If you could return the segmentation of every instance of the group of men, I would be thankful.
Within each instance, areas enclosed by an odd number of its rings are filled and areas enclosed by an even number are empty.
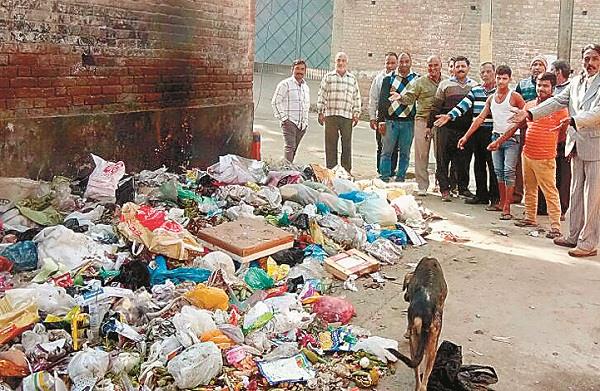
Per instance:
[[[449,78],[442,77],[442,60],[434,54],[427,59],[427,74],[420,76],[411,70],[412,60],[409,53],[386,53],[385,67],[374,79],[371,86],[369,105],[370,127],[375,131],[377,146],[377,168],[382,181],[405,181],[413,140],[415,147],[415,174],[419,195],[425,196],[430,186],[428,168],[432,140],[436,164],[435,178],[443,201],[452,201],[451,194],[463,196],[468,204],[486,204],[486,210],[500,212],[500,220],[512,220],[511,204],[525,199],[525,216],[514,224],[524,227],[537,226],[537,215],[548,213],[552,226],[547,235],[555,244],[571,248],[569,255],[577,257],[594,256],[600,237],[600,119],[600,45],[588,45],[582,51],[582,73],[570,79],[571,69],[566,61],[558,60],[549,68],[545,58],[539,55],[530,62],[531,76],[518,82],[515,90],[511,90],[512,72],[509,66],[483,62],[479,69],[481,84],[469,78],[471,64],[465,56],[452,57],[448,63]],[[336,69],[324,75],[319,88],[317,107],[319,124],[325,125],[326,164],[329,169],[337,165],[339,138],[342,144],[341,165],[351,172],[351,136],[361,111],[361,99],[356,77],[347,70],[348,58],[344,52],[335,56]],[[285,158],[291,162],[307,126],[309,99],[308,88],[303,78],[307,65],[302,61],[296,61],[293,68],[293,76],[279,83],[272,101],[276,117],[281,121],[285,144]],[[470,162],[474,159],[476,191],[474,195],[468,190]],[[569,232],[563,236],[560,231],[560,222],[569,211]]]

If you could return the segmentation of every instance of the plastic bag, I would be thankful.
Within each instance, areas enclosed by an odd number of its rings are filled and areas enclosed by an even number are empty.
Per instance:
[[[356,207],[352,201],[347,200],[340,198],[336,195],[325,193],[319,193],[319,202],[323,204],[329,208],[333,212],[341,216],[347,216],[352,217],[356,215]]]
[[[23,379],[22,386],[22,390],[31,391],[67,391],[67,387],[61,378],[56,374],[53,375],[45,371],[40,371],[32,374]]]
[[[257,330],[261,328],[273,318],[273,312],[265,302],[260,301],[253,306],[246,314],[244,318],[243,328],[245,333],[248,334],[249,332]]]
[[[11,245],[0,251],[0,256],[7,258],[12,264],[12,269],[16,272],[36,270],[38,262],[38,254],[37,247],[33,241],[23,241]]]
[[[73,383],[72,390],[77,391],[92,389],[99,380],[103,379],[108,370],[109,364],[109,353],[106,352],[99,349],[93,349],[87,348],[87,349],[77,352],[68,365],[67,369],[69,376]]]
[[[128,239],[135,242],[142,243],[147,247],[149,251],[181,260],[186,260],[191,258],[193,252],[202,252],[203,248],[191,234],[179,223],[166,219],[166,212],[152,208],[148,206],[140,206],[133,203],[126,203],[123,207],[118,228]]]
[[[245,282],[253,289],[258,290],[264,290],[273,287],[274,283],[273,279],[262,269],[257,267],[250,267],[244,278]]]
[[[175,335],[181,344],[186,347],[190,346],[196,343],[200,342],[199,336],[205,332],[216,329],[217,327],[209,311],[197,309],[191,306],[184,306],[179,313],[175,314],[172,319],[172,322],[176,329]]]
[[[278,265],[276,261],[269,257],[267,260],[267,273],[269,277],[270,277],[275,281],[280,281],[285,279],[290,270],[290,266],[286,264]]]
[[[212,273],[209,270],[196,268],[177,268],[169,270],[167,269],[166,260],[163,256],[157,256],[155,260],[156,264],[156,268],[150,270],[150,283],[153,285],[159,285],[164,284],[166,280],[170,280],[176,284],[186,281],[190,281],[200,283],[207,281]]]
[[[352,350],[355,351],[363,350],[364,351],[376,355],[379,359],[385,363],[387,363],[388,360],[392,362],[396,362],[397,358],[392,353],[387,350],[388,349],[398,350],[398,341],[380,337],[378,336],[372,336],[360,341],[354,346]]]
[[[396,198],[391,201],[391,205],[395,208],[399,217],[401,221],[419,221],[423,220],[422,216],[420,212],[419,207],[415,199],[412,195],[406,195]]]
[[[6,212],[10,209],[14,208],[17,202],[29,198],[41,195],[41,183],[30,179],[22,178],[18,178],[0,177],[0,214]]]
[[[314,204],[319,202],[319,192],[306,186],[303,184],[288,184],[279,188],[283,201],[292,201],[298,203],[302,205]]]
[[[196,258],[193,263],[194,267],[205,269],[211,271],[222,270],[225,278],[228,279],[233,279],[235,276],[235,266],[233,261],[231,257],[227,254],[221,251],[214,251],[207,254],[201,258]]]
[[[339,178],[334,178],[332,181],[333,189],[336,194],[341,195],[342,193],[346,193],[355,191],[359,190],[359,187],[353,182],[347,179]]]
[[[349,200],[355,203],[360,203],[370,198],[375,198],[378,196],[373,193],[369,193],[355,190],[356,191],[352,191],[339,194],[339,197],[343,199]]]
[[[9,290],[5,294],[8,300],[15,306],[22,306],[31,301],[35,302],[40,310],[55,315],[64,315],[77,305],[75,299],[67,293],[65,289],[46,282],[45,284],[32,284],[24,288],[18,288]]]
[[[363,250],[367,253],[375,258],[379,261],[386,264],[392,265],[397,263],[402,256],[402,247],[395,244],[391,241],[387,239],[383,238],[379,238],[373,242],[368,244],[364,246]]]
[[[317,314],[318,317],[329,323],[341,322],[343,324],[347,324],[355,314],[355,310],[352,304],[348,301],[342,298],[329,296],[320,296],[313,304],[313,313]]]
[[[25,377],[30,373],[27,359],[24,353],[19,350],[13,349],[4,352],[0,352],[0,377]]]
[[[250,205],[245,204],[244,202],[239,202],[241,204],[233,206],[229,208],[224,212],[225,216],[230,220],[234,221],[242,217],[247,218],[254,218],[259,217],[254,214],[254,207]]]
[[[43,266],[46,258],[57,260],[69,269],[73,269],[81,265],[84,261],[93,259],[101,262],[102,264],[111,268],[115,264],[107,257],[107,253],[110,254],[114,253],[113,247],[96,242],[90,237],[84,234],[75,232],[59,224],[58,226],[48,227],[43,230],[32,239],[38,246],[39,267]]]
[[[245,158],[235,155],[231,155],[219,156],[219,162],[207,168],[207,172],[211,177],[220,182],[228,184],[244,184],[249,182],[260,183],[265,183],[267,178],[266,173],[266,166],[264,162]]]
[[[394,226],[398,222],[395,209],[384,199],[377,197],[371,197],[359,204],[357,208],[358,212],[368,224],[378,224],[384,227],[389,226]]]
[[[293,279],[302,276],[305,280],[314,279],[321,279],[325,277],[326,273],[322,265],[322,262],[317,259],[313,258],[306,258],[303,262],[291,268],[288,274],[288,279]]]
[[[223,289],[212,287],[208,287],[203,284],[198,284],[197,286],[184,294],[184,296],[189,302],[197,307],[210,310],[220,309],[226,311],[229,306],[229,298],[227,294]]]
[[[403,246],[407,244],[408,241],[407,236],[405,232],[401,230],[382,230],[379,234],[381,238],[384,238],[391,241],[395,244],[399,246]]]
[[[201,342],[212,342],[216,344],[220,349],[228,349],[234,346],[234,341],[231,339],[220,330],[215,328],[214,330],[210,330],[204,333],[200,337]]]
[[[217,345],[212,342],[205,342],[196,344],[188,348],[167,363],[167,370],[173,377],[178,388],[185,389],[194,388],[200,385],[206,385],[221,372],[223,364],[221,352]]]
[[[77,211],[70,214],[66,216],[64,220],[75,219],[78,221],[79,225],[90,225],[96,222],[101,218],[105,211],[105,207],[102,205],[97,205],[94,209],[90,211],[85,213]]]
[[[84,197],[94,199],[103,202],[109,202],[114,203],[116,199],[115,193],[118,187],[118,183],[125,173],[125,164],[121,161],[116,163],[107,161],[93,154],[91,154],[95,164],[95,168],[89,178]]]

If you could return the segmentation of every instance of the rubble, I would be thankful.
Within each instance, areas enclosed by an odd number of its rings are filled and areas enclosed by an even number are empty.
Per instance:
[[[0,354],[0,376],[4,389],[43,390],[164,390],[187,389],[216,390],[344,390],[373,387],[392,370],[385,347],[397,348],[397,342],[371,335],[369,331],[352,325],[355,309],[351,302],[329,291],[333,277],[349,280],[353,290],[357,278],[382,286],[389,278],[377,272],[381,266],[398,264],[407,245],[424,245],[429,212],[422,210],[411,195],[413,184],[387,184],[377,180],[356,182],[340,167],[331,171],[315,164],[305,167],[277,166],[232,155],[223,156],[206,171],[190,169],[178,175],[163,168],[128,175],[123,162],[109,162],[92,155],[95,167],[88,179],[73,181],[61,177],[49,182],[0,177],[0,340],[6,348]]]

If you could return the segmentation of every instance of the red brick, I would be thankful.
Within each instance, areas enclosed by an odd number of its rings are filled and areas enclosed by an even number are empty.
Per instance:
[[[5,66],[9,64],[9,58],[8,54],[0,54],[0,64],[1,66]]]
[[[34,99],[34,107],[37,108],[44,108],[47,106],[47,102],[46,99],[42,98],[36,98],[38,99]]]
[[[98,96],[94,96],[86,97],[84,101],[86,105],[100,105],[114,103],[116,102],[116,97],[114,96],[108,96],[96,95]]]
[[[60,87],[64,86],[66,87],[77,86],[80,82],[79,78],[75,77],[60,77],[62,78],[57,78],[53,79],[52,84],[52,86]]]
[[[31,98],[52,97],[56,94],[54,88],[28,88],[24,87],[16,89],[16,97],[21,98]]]
[[[32,99],[7,99],[7,108],[10,109],[22,109],[33,108],[34,104],[34,100]]]
[[[144,82],[146,83],[153,84],[159,83],[161,81],[161,77],[159,76],[147,76],[144,78]]]
[[[0,78],[0,88],[8,88],[9,86],[9,79],[7,78]]]
[[[81,57],[76,55],[53,55],[47,57],[49,61],[49,65],[54,66],[56,65],[61,66],[69,66],[77,64],[81,62]]]
[[[31,76],[31,68],[28,66],[19,66],[18,69],[18,76]]]
[[[90,94],[93,95],[100,95],[102,92],[102,87],[100,86],[91,86],[90,89]]]
[[[55,95],[58,96],[63,96],[67,95],[67,88],[65,87],[59,87],[55,88]]]
[[[0,68],[0,77],[16,77],[17,75],[17,67],[15,66],[3,66],[1,67]]]
[[[37,87],[37,79],[32,77],[24,77],[22,78],[15,78],[10,80],[10,86],[15,88],[22,87]]]
[[[14,65],[37,65],[39,61],[38,59],[38,55],[32,54],[10,54],[9,57],[9,64]]]
[[[38,87],[51,87],[53,83],[54,79],[55,78],[41,77],[39,78],[37,78],[38,83]]]
[[[14,98],[15,96],[15,89],[9,88],[0,88],[0,99],[5,98]]]
[[[84,105],[85,103],[85,97],[83,96],[74,96],[73,95],[72,100],[73,105],[78,106]]]
[[[144,102],[144,94],[123,93],[117,96],[118,101],[123,102]]]
[[[147,102],[152,102],[159,101],[161,98],[162,94],[160,93],[146,93],[144,99]]]
[[[51,108],[52,107],[61,107],[68,106],[72,103],[69,97],[54,97],[56,98],[51,98],[47,99],[47,107]]]
[[[73,96],[79,96],[90,95],[91,91],[90,87],[86,86],[78,86],[76,87],[67,87],[67,94]]]
[[[0,109],[6,109],[6,100],[4,99],[0,99]]]
[[[136,86],[130,85],[126,85],[122,87],[123,93],[132,93],[136,91]]]
[[[120,77],[119,81],[121,85],[128,85],[133,84],[133,82],[134,78],[130,76],[126,76],[124,77]]]
[[[115,85],[111,86],[103,86],[102,89],[102,94],[118,94],[122,92],[122,87],[119,85]]]
[[[33,76],[51,77],[64,76],[70,76],[70,67],[46,66],[41,66],[39,67],[32,67],[31,71]]]

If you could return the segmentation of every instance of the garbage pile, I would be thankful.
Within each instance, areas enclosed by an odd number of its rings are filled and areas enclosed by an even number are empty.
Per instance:
[[[350,324],[356,310],[348,300],[330,294],[334,278],[345,280],[350,289],[355,278],[378,271],[380,264],[397,264],[406,245],[422,245],[428,229],[421,209],[411,195],[411,185],[387,184],[377,180],[355,181],[341,168],[329,170],[314,164],[304,167],[274,165],[228,154],[206,170],[190,169],[180,175],[163,168],[127,175],[123,162],[108,162],[94,155],[95,170],[86,178],[70,179],[56,176],[50,183],[22,178],[0,178],[0,343],[0,388],[7,390],[170,390],[181,389],[214,390],[342,390],[375,386],[392,368],[386,347],[398,349],[398,342],[372,335],[369,330]]]

